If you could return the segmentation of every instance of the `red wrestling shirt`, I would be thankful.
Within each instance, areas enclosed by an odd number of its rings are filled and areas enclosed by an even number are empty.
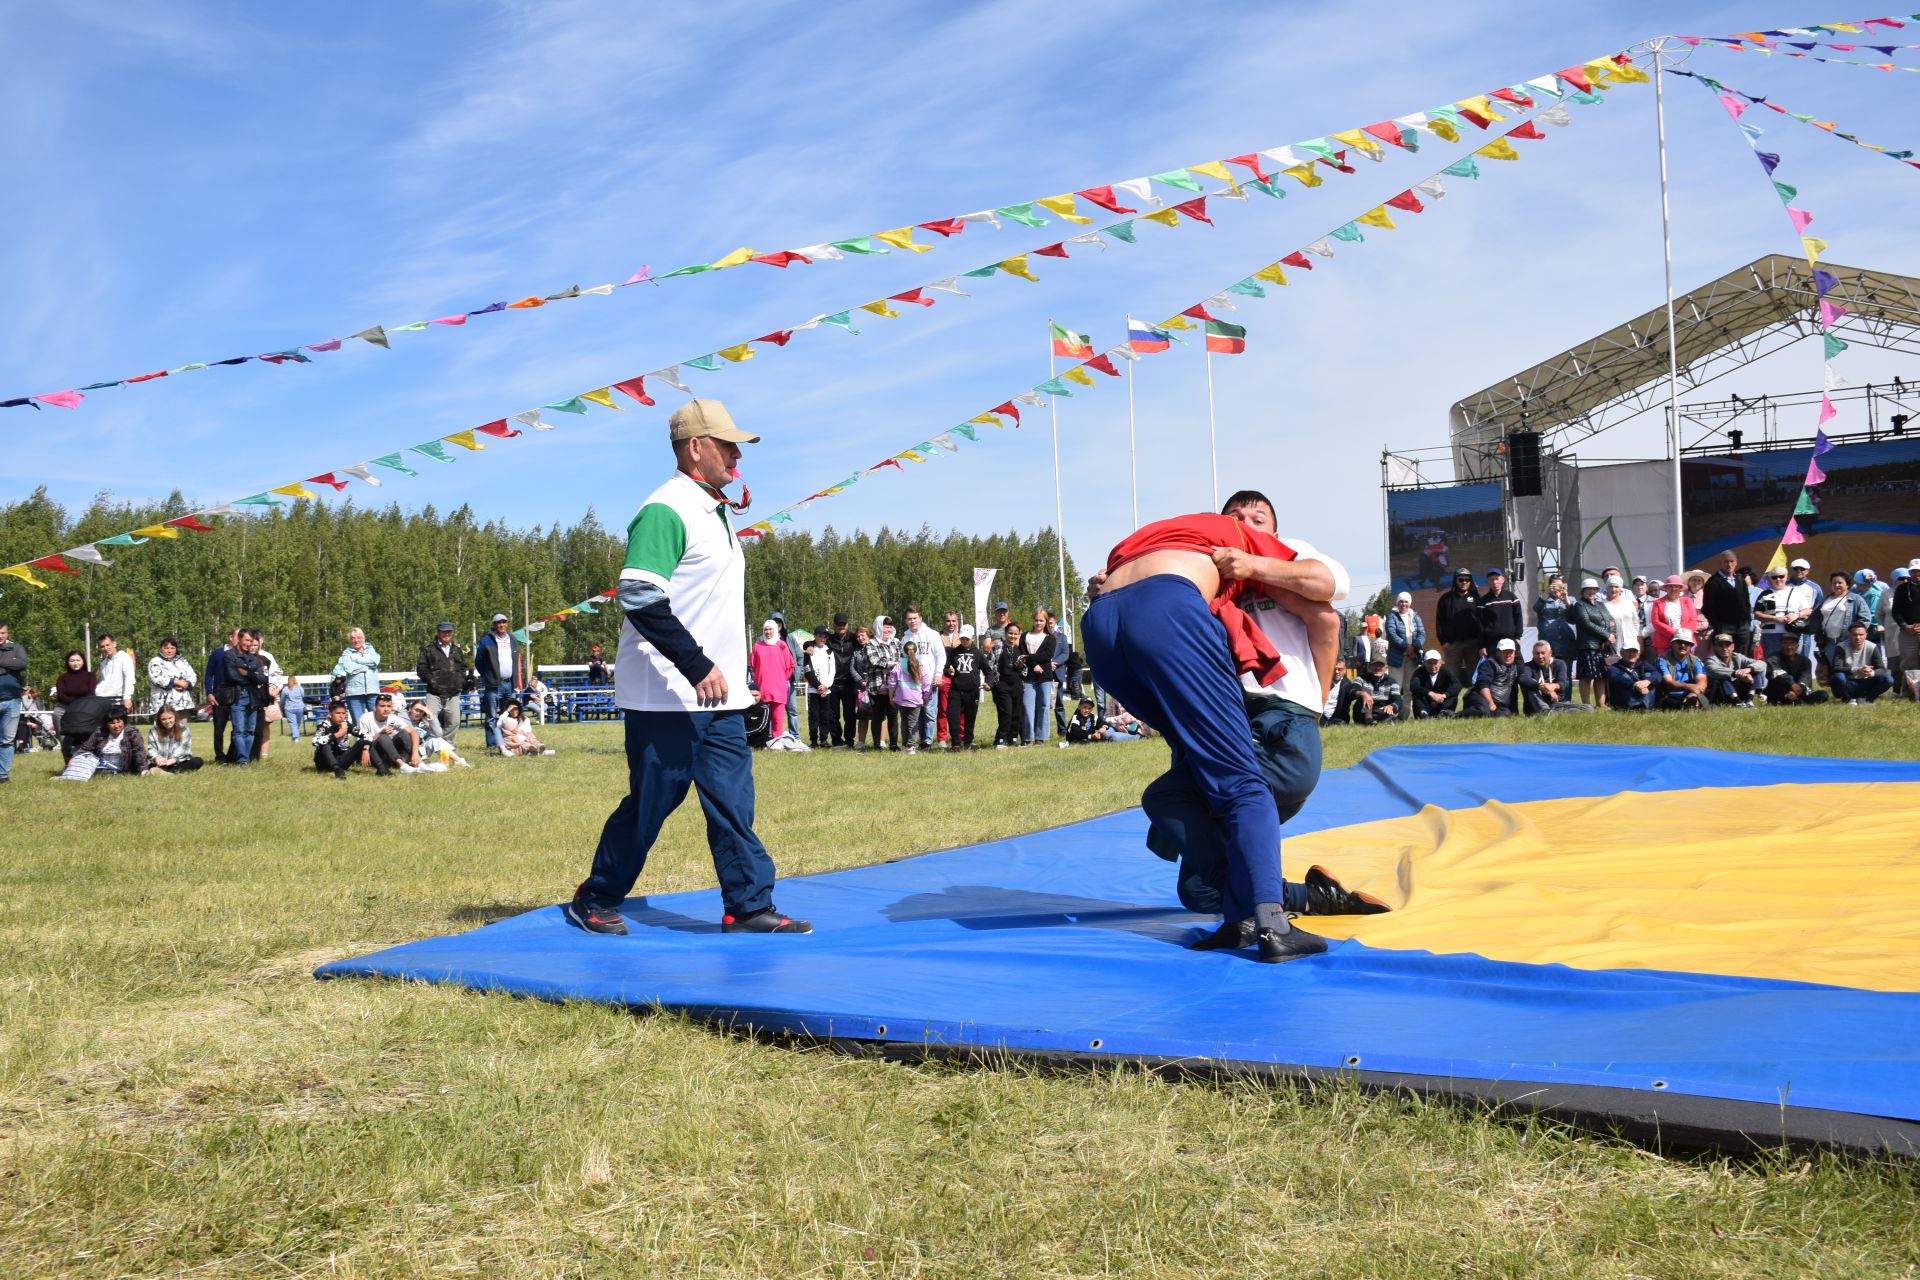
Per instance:
[[[1105,567],[1109,574],[1132,560],[1156,551],[1184,551],[1210,556],[1215,549],[1230,548],[1273,559],[1293,560],[1296,552],[1277,537],[1252,528],[1226,515],[1195,514],[1162,520],[1145,525],[1112,549]],[[1223,581],[1208,607],[1225,628],[1237,672],[1252,673],[1262,686],[1270,685],[1287,671],[1278,651],[1250,615],[1238,605],[1241,595],[1258,587],[1246,580]]]

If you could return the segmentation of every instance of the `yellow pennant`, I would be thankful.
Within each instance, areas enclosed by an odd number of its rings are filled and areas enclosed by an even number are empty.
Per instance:
[[[1819,258],[1828,248],[1828,242],[1817,237],[1803,236],[1800,239],[1805,254],[1810,266],[1817,264]]]
[[[1395,229],[1395,225],[1391,220],[1385,207],[1379,206],[1355,219],[1360,223],[1386,229]]]
[[[968,424],[979,424],[1000,427],[1002,423],[998,417],[990,413],[983,413],[967,420]]]
[[[752,359],[754,354],[749,343],[743,343],[720,349],[717,354],[731,362],[743,362]]]
[[[1070,193],[1036,199],[1033,203],[1068,221],[1089,225],[1093,220],[1077,213],[1075,199]]]
[[[911,460],[921,464],[925,461],[925,457],[915,450],[909,449],[893,456],[897,459],[902,459]]]
[[[932,246],[917,244],[912,239],[912,226],[907,226],[891,230],[874,233],[873,238],[889,245],[919,253],[931,251]]]
[[[1194,327],[1185,316],[1176,315],[1159,323],[1157,327],[1164,330],[1171,329],[1189,330]]]
[[[1518,153],[1505,137],[1499,137],[1472,153],[1483,158],[1513,161],[1519,158]]]
[[[1426,126],[1437,136],[1448,142],[1458,142],[1460,135],[1458,129],[1449,121],[1442,117],[1430,117]]]
[[[440,438],[444,441],[471,451],[484,451],[485,446],[478,441],[473,430],[466,430]],[[285,492],[285,490],[274,490],[271,492]]]
[[[317,494],[304,488],[301,484],[295,482],[269,490],[269,492],[291,497],[305,499],[317,499]]]
[[[1094,379],[1081,366],[1074,366],[1064,371],[1061,376],[1070,381],[1080,384],[1090,386],[1094,385]]]
[[[1188,167],[1188,172],[1215,178],[1222,181],[1232,181],[1232,176],[1222,161],[1216,160],[1197,165]]]
[[[0,569],[0,574],[14,577],[36,588],[45,589],[47,584],[35,578],[24,564]]]
[[[1610,70],[1613,77],[1623,83],[1646,83],[1651,79],[1646,73],[1636,66],[1630,63],[1624,64],[1610,64]]]
[[[1787,560],[1784,543],[1777,545],[1767,566],[1767,572],[1786,568]]]
[[[860,305],[859,309],[870,312],[876,315],[887,318],[897,318],[899,313],[888,305],[888,300],[882,299]]]
[[[710,264],[710,268],[719,269],[737,266],[749,261],[755,255],[755,251],[746,247],[740,247]]]
[[[1378,151],[1381,147],[1377,140],[1357,129],[1331,133],[1330,138],[1347,146],[1367,151]]]
[[[1019,255],[995,264],[1004,272],[1032,282],[1039,282],[1037,277],[1028,270],[1026,255]]]
[[[1287,175],[1295,178],[1305,186],[1311,188],[1322,184],[1324,180],[1315,170],[1313,165],[1309,163],[1288,168],[1282,171]]]
[[[593,391],[580,393],[578,398],[616,410],[622,410],[622,406],[617,403],[612,396],[610,387],[604,387]]]
[[[1276,262],[1268,265],[1256,272],[1254,278],[1283,286],[1288,283],[1281,269],[1280,264]]]
[[[1485,95],[1479,95],[1453,104],[1458,108],[1470,110],[1487,119],[1497,122],[1504,120],[1506,117],[1498,113],[1489,97]]]
[[[1140,219],[1157,223],[1167,227],[1176,227],[1179,222],[1179,216],[1177,210],[1169,208],[1152,213],[1140,215]]]
[[[180,531],[162,524],[138,529],[132,531],[134,536],[153,538],[177,538]]]
[[[1605,59],[1597,59],[1582,65],[1587,73],[1589,78],[1597,87],[1605,84],[1615,78],[1616,65]]]

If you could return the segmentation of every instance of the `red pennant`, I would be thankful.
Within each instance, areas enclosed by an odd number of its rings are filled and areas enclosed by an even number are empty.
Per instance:
[[[1206,208],[1207,197],[1201,196],[1173,206],[1179,213],[1206,223],[1212,226],[1212,219],[1207,215]]]
[[[1344,174],[1354,174],[1356,170],[1345,163],[1346,150],[1335,151],[1333,158],[1321,158],[1320,162]]]
[[[1404,146],[1399,126],[1389,122],[1381,122],[1363,127],[1363,132],[1397,147]]]
[[[1069,257],[1063,243],[1056,243],[1051,245],[1041,247],[1031,251],[1034,255],[1061,258]]]
[[[1120,204],[1111,186],[1100,186],[1079,191],[1074,194],[1112,212],[1123,215],[1137,212],[1137,210]]]
[[[894,458],[889,458],[868,469],[870,471],[875,471],[883,467],[892,467],[896,469],[903,469],[899,460]]]
[[[1206,321],[1215,319],[1202,304],[1197,304],[1184,310],[1179,314]]]
[[[78,576],[77,572],[68,566],[61,555],[56,553],[39,559],[27,562],[28,566],[74,576]]]
[[[655,400],[646,394],[644,383],[644,377],[635,377],[624,381],[612,384],[612,388],[620,391],[634,399],[643,406],[652,406],[656,404]]]
[[[779,330],[752,340],[756,342],[767,343],[782,348],[792,337],[793,330]]]
[[[1593,93],[1593,85],[1583,69],[1577,66],[1564,69],[1554,73],[1559,77],[1583,92]]]
[[[163,370],[152,373],[124,379],[123,381],[129,384],[142,382],[168,376],[168,371]]]
[[[521,430],[509,428],[505,419],[490,422],[473,428],[477,433],[499,438],[508,439],[517,437],[523,434]]]
[[[1506,102],[1522,108],[1531,108],[1534,104],[1532,98],[1511,88],[1501,88],[1490,92],[1489,97],[1498,100]]]
[[[890,300],[930,307],[934,306],[934,300],[923,297],[921,288],[914,288],[901,293],[888,296]]]
[[[1415,213],[1423,211],[1424,206],[1412,190],[1407,190],[1389,199],[1385,202],[1387,206]]]
[[[1084,362],[1084,367],[1092,368],[1110,376],[1116,377],[1121,376],[1108,355],[1102,353]]]
[[[1284,264],[1304,270],[1313,270],[1313,265],[1301,251],[1296,251],[1279,260]]]
[[[1527,121],[1506,133],[1506,137],[1533,140],[1539,140],[1544,139],[1545,135],[1532,121]]]
[[[347,482],[336,478],[333,472],[327,472],[316,476],[306,478],[306,482],[309,483],[329,486],[336,491],[344,490],[347,486]]]
[[[1248,168],[1254,175],[1256,179],[1263,182],[1267,181],[1267,174],[1260,168],[1258,153],[1249,153],[1244,155],[1227,157],[1225,162],[1242,166]]]
[[[188,515],[163,522],[168,527],[178,528],[194,532],[215,532],[213,528],[199,522],[195,516]]]
[[[963,220],[959,218],[949,218],[951,219],[932,221],[915,225],[920,228],[938,234],[944,237],[951,237],[962,233],[966,227]]]
[[[751,538],[757,541],[763,538],[764,531],[750,527],[738,529],[736,536],[743,539]]]
[[[1019,409],[1011,400],[997,406],[988,412],[1001,415],[1009,416],[1013,419],[1016,429],[1020,424],[1021,417]]]
[[[748,260],[783,269],[793,262],[811,264],[812,259],[794,251],[781,251],[774,253],[753,256]]]
[[[1489,128],[1492,122],[1491,118],[1471,109],[1464,107],[1457,107],[1458,115],[1482,130]]]

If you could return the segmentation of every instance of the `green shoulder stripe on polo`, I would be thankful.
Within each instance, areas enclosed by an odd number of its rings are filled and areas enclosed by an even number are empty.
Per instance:
[[[679,513],[666,503],[648,503],[638,512],[629,526],[627,547],[623,567],[640,570],[669,581],[684,553],[687,541],[686,529]]]

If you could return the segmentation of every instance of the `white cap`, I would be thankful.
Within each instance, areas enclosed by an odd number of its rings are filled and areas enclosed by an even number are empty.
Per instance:
[[[1411,603],[1412,598],[1409,592],[1402,591],[1396,594],[1395,599],[1395,604],[1403,602]]]
[[[1496,647],[1497,651],[1512,651],[1517,650],[1517,646],[1514,640],[1510,638],[1502,638],[1498,643]]]
[[[1423,661],[1428,661],[1443,660],[1441,652],[1429,649],[1423,654]]]
[[[1618,574],[1610,574],[1607,578],[1608,585],[1613,586],[1622,586],[1626,585],[1622,577]]]
[[[1679,642],[1683,641],[1691,644],[1695,642],[1695,637],[1690,629],[1682,627],[1675,630],[1672,637],[1672,641]]]
[[[1618,646],[1620,652],[1637,652],[1641,649],[1637,636],[1629,636],[1621,641]]]
[[[1582,580],[1580,587],[1581,590],[1594,589],[1599,589],[1601,584],[1595,578],[1587,577]]]
[[[972,624],[962,624],[959,629],[959,635],[963,638],[973,638],[975,634],[975,630]]]
[[[1788,568],[1793,569],[1811,569],[1810,562],[1803,558],[1797,558],[1790,561]]]
[[[1909,561],[1908,568],[1911,573],[1920,573],[1920,557]]]

